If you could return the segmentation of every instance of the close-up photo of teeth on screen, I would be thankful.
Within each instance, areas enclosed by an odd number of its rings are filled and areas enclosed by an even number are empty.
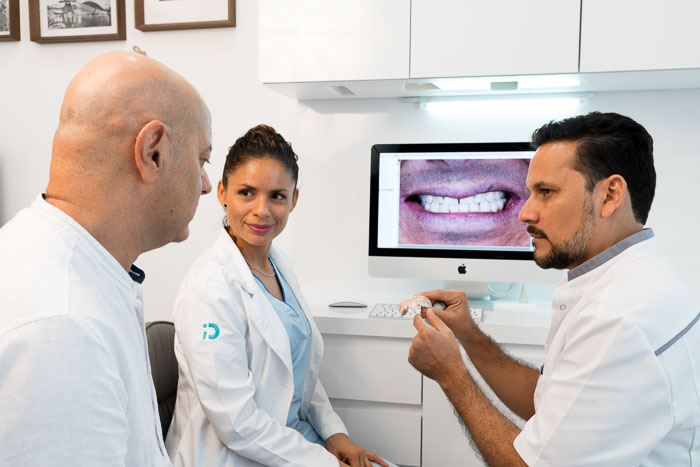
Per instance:
[[[518,215],[529,194],[525,184],[529,165],[534,152],[511,152],[425,153],[382,154],[380,162],[380,207],[378,219],[378,246],[388,248],[432,247],[442,249],[492,249],[518,251],[532,251],[531,242],[524,223],[519,221]]]

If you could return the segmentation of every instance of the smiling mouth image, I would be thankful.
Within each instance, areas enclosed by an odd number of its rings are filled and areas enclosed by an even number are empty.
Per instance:
[[[405,200],[418,202],[425,211],[433,213],[495,213],[503,210],[507,203],[510,196],[506,193],[502,191],[491,191],[462,198],[456,198],[445,196],[439,196],[426,194],[414,195]]]
[[[510,246],[529,246],[530,240],[524,225],[518,219],[518,214],[528,195],[524,181],[527,175],[529,159],[508,159],[468,158],[464,159],[409,159],[401,161],[399,173],[399,244],[412,245]]]

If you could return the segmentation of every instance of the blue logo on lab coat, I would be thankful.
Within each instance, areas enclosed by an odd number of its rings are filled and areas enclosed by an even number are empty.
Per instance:
[[[203,334],[203,339],[204,341],[207,337],[210,339],[216,339],[219,335],[219,326],[213,323],[209,323],[207,324],[203,324],[203,326],[205,330]],[[210,328],[214,331],[209,331],[209,336],[207,329]]]

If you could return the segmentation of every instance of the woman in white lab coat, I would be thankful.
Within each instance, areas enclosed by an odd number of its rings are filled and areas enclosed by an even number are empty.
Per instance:
[[[217,192],[218,200],[226,211],[225,225],[216,242],[192,267],[179,290],[173,315],[176,330],[175,351],[179,366],[178,392],[175,413],[165,444],[175,466],[232,466],[287,465],[306,466],[371,465],[371,460],[386,466],[385,461],[350,441],[342,421],[333,410],[318,377],[323,349],[322,341],[288,259],[271,242],[282,232],[298,198],[296,156],[287,142],[269,126],[259,125],[249,131],[230,148]]]

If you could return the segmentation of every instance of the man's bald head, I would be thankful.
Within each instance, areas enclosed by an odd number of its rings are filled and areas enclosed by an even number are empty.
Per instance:
[[[60,116],[60,120],[54,141],[52,168],[54,164],[77,162],[91,164],[115,164],[110,148],[128,143],[129,138],[135,138],[144,124],[152,120],[159,120],[174,129],[174,134],[179,134],[182,127],[195,114],[208,113],[198,93],[182,76],[154,60],[139,54],[128,52],[115,52],[99,56],[90,62],[73,78],[65,94]]]
[[[61,109],[59,125],[54,137],[49,184],[46,191],[47,200],[72,216],[98,239],[101,230],[104,238],[113,235],[117,244],[126,234],[135,236],[130,257],[171,242],[183,240],[188,234],[188,223],[192,219],[200,195],[211,191],[211,186],[202,165],[209,159],[211,148],[211,120],[209,111],[196,90],[180,75],[156,61],[139,54],[127,52],[114,52],[97,57],[80,70],[68,86]]]

